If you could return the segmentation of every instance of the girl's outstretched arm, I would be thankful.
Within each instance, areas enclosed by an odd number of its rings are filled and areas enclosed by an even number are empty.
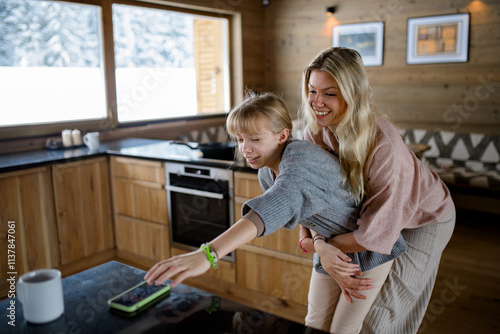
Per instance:
[[[169,279],[175,277],[170,286],[175,287],[187,278],[201,275],[209,269],[211,265],[204,250],[199,249],[192,252],[173,257],[169,259],[161,261],[154,265],[146,274],[144,278],[149,284],[155,283],[160,284]],[[215,249],[220,259],[226,255],[257,237],[257,227],[250,219],[242,218],[227,230],[209,243]]]

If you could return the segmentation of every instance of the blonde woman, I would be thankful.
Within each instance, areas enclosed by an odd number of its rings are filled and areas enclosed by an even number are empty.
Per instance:
[[[386,282],[364,321],[362,333],[416,333],[424,315],[433,289],[441,255],[453,232],[455,221],[455,208],[448,189],[436,174],[430,171],[411,151],[404,143],[397,129],[385,118],[375,114],[370,107],[370,88],[361,57],[355,50],[336,47],[326,49],[315,57],[303,73],[301,113],[307,124],[303,138],[327,149],[339,158],[343,176],[343,183],[361,206],[360,214],[357,220],[358,229],[314,244],[324,268],[342,288],[346,300],[362,299],[369,289],[367,279],[343,276],[338,269],[342,261],[335,253],[339,250],[346,252],[357,252],[365,250],[385,254],[389,253],[401,233],[409,247],[408,251],[394,261]],[[312,280],[310,292],[309,314],[328,307],[334,301],[310,302],[333,282],[325,280]],[[301,236],[310,245],[307,229],[301,229]],[[312,322],[306,322],[309,326],[316,327]]]

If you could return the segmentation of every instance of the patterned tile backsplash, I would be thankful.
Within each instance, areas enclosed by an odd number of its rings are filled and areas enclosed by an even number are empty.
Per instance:
[[[177,139],[186,142],[196,142],[200,143],[217,142],[224,142],[230,140],[225,130],[224,126],[217,126],[215,127],[211,127],[201,130],[197,130],[184,134],[180,135]]]

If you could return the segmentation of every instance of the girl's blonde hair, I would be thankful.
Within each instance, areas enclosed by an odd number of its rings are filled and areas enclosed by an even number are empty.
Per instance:
[[[275,93],[267,92],[259,94],[254,92],[247,92],[242,103],[232,109],[227,118],[226,123],[226,128],[229,135],[234,139],[236,135],[244,133],[248,134],[259,133],[263,127],[276,134],[280,133],[285,128],[289,130],[289,138],[291,138],[292,128],[292,122],[285,101]]]
[[[361,57],[357,51],[351,49],[339,47],[332,47],[320,52],[304,71],[302,81],[302,104],[299,112],[315,135],[322,129],[316,123],[315,114],[308,101],[310,76],[312,71],[317,70],[327,72],[334,78],[347,105],[347,109],[345,115],[337,127],[335,134],[339,143],[339,158],[343,173],[343,181],[359,204],[365,195],[365,181],[363,171],[369,155],[372,151],[376,130],[375,118],[369,103],[371,92],[368,80]]]

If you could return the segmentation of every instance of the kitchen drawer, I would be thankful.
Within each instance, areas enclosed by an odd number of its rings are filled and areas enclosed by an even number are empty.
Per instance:
[[[165,170],[162,162],[120,157],[111,157],[111,169],[113,177],[119,177],[165,184]]]
[[[262,191],[258,180],[258,176],[256,173],[252,173],[234,172],[234,191],[235,197],[242,197],[250,199],[258,196],[262,194]]]
[[[163,224],[168,224],[167,211],[166,193],[164,185],[158,183],[115,177],[113,179],[113,193],[114,197],[115,213]]]
[[[116,215],[115,229],[116,231],[116,241],[118,250],[130,254],[136,257],[152,260],[156,262],[170,257],[169,246],[169,235],[168,226],[161,224],[153,223],[121,215]]]

